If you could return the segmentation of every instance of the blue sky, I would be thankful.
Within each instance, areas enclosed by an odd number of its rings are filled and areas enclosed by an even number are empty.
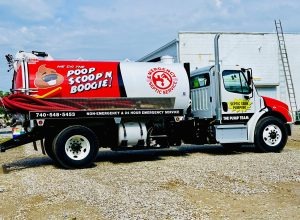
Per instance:
[[[168,0],[153,1],[135,0],[113,0],[109,1],[75,0],[0,0],[0,90],[9,91],[11,84],[11,73],[6,72],[7,67],[4,55],[9,53],[14,55],[18,50],[30,51],[35,50],[48,52],[55,58],[76,59],[80,57],[84,59],[103,60],[122,60],[126,59],[135,60],[154,50],[177,37],[178,31],[230,31],[253,32],[275,32],[274,19],[281,19],[285,32],[300,33],[300,0]]]

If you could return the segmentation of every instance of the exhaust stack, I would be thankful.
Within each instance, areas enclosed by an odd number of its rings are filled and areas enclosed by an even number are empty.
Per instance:
[[[220,34],[216,34],[214,40],[215,61],[215,79],[216,85],[215,89],[216,99],[216,106],[215,110],[216,114],[216,120],[221,124],[222,117],[221,100],[221,96],[220,79],[220,72],[219,49],[219,45],[218,41],[220,36]]]

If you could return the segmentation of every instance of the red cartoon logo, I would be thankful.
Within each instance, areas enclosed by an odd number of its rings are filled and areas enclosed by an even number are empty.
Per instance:
[[[38,70],[36,73],[36,77],[34,81],[36,87],[41,88],[49,88],[57,86],[63,83],[64,79],[65,78],[54,69],[48,68],[47,68],[45,64],[44,64],[40,66],[39,66]]]
[[[157,67],[159,68],[152,68],[152,69],[148,71],[147,78],[147,80],[150,86],[153,90],[159,94],[167,94],[173,91],[177,84],[177,80],[175,73],[169,70],[170,69],[163,68]]]

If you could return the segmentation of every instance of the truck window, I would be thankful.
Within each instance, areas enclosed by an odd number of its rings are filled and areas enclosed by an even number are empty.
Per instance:
[[[208,86],[210,85],[210,80],[209,75],[208,73],[204,73],[206,74],[197,75],[193,77],[191,77],[191,89],[196,89]]]
[[[248,94],[251,92],[251,89],[247,82],[247,81],[244,75],[241,71],[228,70],[224,70],[222,74],[224,85],[224,86],[227,91],[235,93]]]

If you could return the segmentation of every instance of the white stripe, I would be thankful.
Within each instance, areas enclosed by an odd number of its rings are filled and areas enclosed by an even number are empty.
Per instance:
[[[24,62],[25,74],[25,94],[29,95],[29,75],[28,68],[28,64],[25,60]]]
[[[25,82],[26,84],[25,79],[25,74],[24,63],[24,59],[21,64],[22,76],[22,88],[21,88],[24,92],[24,88],[25,89],[27,88],[24,86],[26,86]]]

